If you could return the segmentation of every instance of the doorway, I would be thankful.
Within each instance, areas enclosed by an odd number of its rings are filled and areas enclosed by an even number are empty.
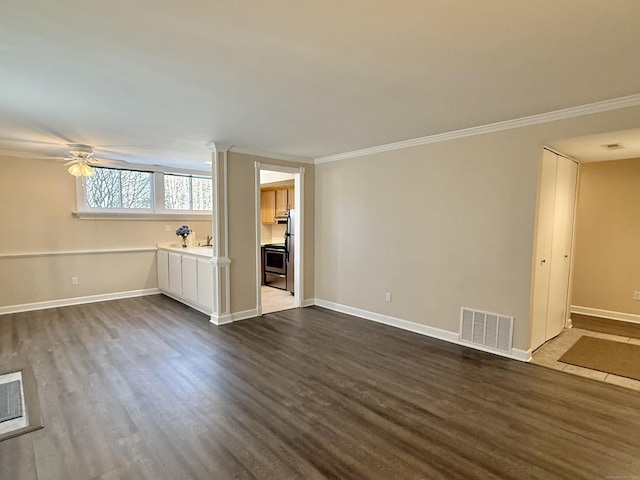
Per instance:
[[[256,290],[258,315],[296,308],[302,306],[304,282],[303,250],[304,198],[303,192],[304,176],[304,168],[287,167],[256,162],[256,274],[257,279]]]

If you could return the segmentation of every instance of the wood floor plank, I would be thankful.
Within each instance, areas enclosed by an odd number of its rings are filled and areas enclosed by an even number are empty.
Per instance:
[[[0,370],[30,365],[34,370],[45,429],[0,442],[0,478],[16,480],[123,479],[375,479],[585,479],[640,476],[640,396],[638,392],[507,359],[315,307],[280,312],[220,327],[209,324],[208,317],[161,295],[0,316]]]

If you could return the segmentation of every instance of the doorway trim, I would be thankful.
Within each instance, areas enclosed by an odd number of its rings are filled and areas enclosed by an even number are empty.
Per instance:
[[[262,315],[261,280],[262,275],[261,268],[261,193],[260,174],[261,170],[289,173],[294,175],[294,183],[295,209],[298,213],[298,217],[295,223],[294,248],[294,304],[295,308],[303,307],[304,291],[304,180],[305,167],[290,167],[255,161],[255,243],[256,265],[256,288],[257,316]]]

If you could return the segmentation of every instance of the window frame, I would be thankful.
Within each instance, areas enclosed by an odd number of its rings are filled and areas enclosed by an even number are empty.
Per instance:
[[[164,175],[177,175],[190,177],[213,178],[209,172],[179,169],[155,169],[149,166],[128,164],[124,166],[101,166],[97,168],[106,168],[116,170],[122,170],[151,173],[151,209],[113,208],[90,207],[87,203],[86,190],[86,177],[76,177],[76,210],[72,212],[75,217],[85,219],[109,219],[120,220],[124,219],[139,220],[149,219],[147,220],[172,219],[179,217],[185,220],[206,220],[211,218],[212,210],[182,210],[165,208],[164,181]],[[192,187],[190,182],[190,196]],[[191,206],[193,201],[191,197]]]

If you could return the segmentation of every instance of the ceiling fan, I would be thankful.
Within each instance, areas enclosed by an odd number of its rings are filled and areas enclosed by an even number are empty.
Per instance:
[[[76,177],[82,176],[87,177],[95,175],[95,170],[87,163],[98,160],[92,158],[94,154],[93,147],[82,144],[68,144],[69,150],[69,156],[65,158],[69,160],[63,166],[69,166],[68,171],[70,174]]]
[[[68,166],[68,172],[72,175],[78,177],[82,176],[87,177],[95,174],[94,166],[123,166],[129,162],[121,160],[112,160],[94,157],[94,147],[90,145],[77,143],[69,143],[65,144],[50,142],[36,141],[2,138],[3,143],[5,142],[15,144],[29,144],[43,146],[47,149],[55,148],[59,150],[66,147],[68,154],[67,156],[55,155],[47,154],[43,155],[39,155],[31,150],[25,151],[21,149],[9,151],[11,154],[16,156],[43,159],[49,159],[61,161],[65,161],[64,166]],[[107,150],[103,150],[108,154],[118,154]]]

